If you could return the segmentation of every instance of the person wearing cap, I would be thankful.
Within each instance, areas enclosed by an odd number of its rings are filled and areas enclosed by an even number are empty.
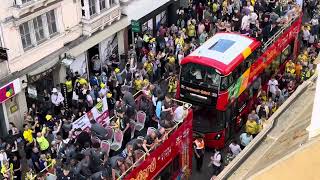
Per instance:
[[[51,101],[54,106],[54,111],[55,115],[58,115],[59,114],[62,107],[64,103],[62,102],[64,102],[64,98],[61,92],[57,92],[59,91],[55,88],[53,88],[51,97]]]
[[[108,92],[106,96],[107,98],[108,109],[110,109],[110,110],[114,109],[115,104],[115,100],[112,96],[112,93],[110,92]]]
[[[80,85],[84,86],[82,85],[87,85],[88,83],[86,79],[82,77],[79,78],[79,80],[78,78],[76,82],[79,82],[80,84]]]
[[[99,96],[102,98],[106,96],[107,92],[109,91],[107,86],[103,83],[101,83],[100,85],[100,89],[101,88],[99,92]]]
[[[99,78],[99,73],[95,73],[95,75],[92,75],[89,81],[89,82],[91,86],[92,87],[96,85],[98,86],[99,85],[99,81],[98,76]]]
[[[134,88],[136,92],[140,91],[142,89],[143,79],[142,79],[140,74],[138,73],[136,73],[135,76],[134,84]]]

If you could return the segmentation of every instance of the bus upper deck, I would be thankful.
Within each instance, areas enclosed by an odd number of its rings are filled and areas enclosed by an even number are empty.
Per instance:
[[[167,128],[162,138],[161,143],[155,144],[147,151],[143,151],[142,148],[134,151],[131,160],[133,160],[130,165],[126,168],[125,172],[118,172],[119,176],[118,179],[131,179],[129,180],[138,179],[164,179],[175,178],[179,176],[186,175],[190,172],[192,163],[192,123],[193,115],[191,107],[191,104],[183,102],[178,100],[172,99],[174,111],[182,107],[186,113],[183,120],[175,120],[175,124],[172,128]],[[142,142],[150,132],[157,129],[153,127],[146,127],[137,129],[139,136],[134,138]],[[142,91],[140,91],[134,95],[138,110],[142,96],[149,98],[152,98]],[[111,162],[122,158],[119,154],[111,157]],[[139,119],[137,116],[137,123],[139,123]],[[113,116],[110,121],[114,118]]]

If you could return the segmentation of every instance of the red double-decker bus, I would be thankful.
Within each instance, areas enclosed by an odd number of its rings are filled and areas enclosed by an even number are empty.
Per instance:
[[[273,73],[284,65],[289,57],[294,59],[297,55],[298,41],[298,35],[301,27],[302,15],[293,19],[287,24],[282,26],[265,44],[255,39],[236,33],[218,33],[208,40],[201,46],[181,61],[181,67],[179,83],[177,90],[177,98],[191,103],[196,106],[193,127],[195,131],[205,134],[205,141],[207,146],[213,148],[223,148],[227,140],[234,135],[243,123],[242,119],[246,119],[246,116],[252,107],[254,103],[255,96],[252,85],[259,76],[262,80],[262,84],[266,83],[272,73]]]
[[[118,179],[131,180],[141,180],[152,179],[159,180],[176,179],[178,178],[183,179],[187,179],[191,175],[192,165],[192,156],[193,150],[192,146],[193,142],[193,133],[192,129],[193,115],[193,111],[190,104],[177,100],[172,99],[175,105],[174,108],[181,106],[188,107],[186,116],[182,122],[177,122],[175,126],[169,131],[166,131],[166,135],[168,138],[164,141],[159,146],[154,149],[149,150],[149,156],[144,151],[140,158],[135,160],[135,162],[126,172],[121,175]],[[141,91],[135,95],[137,103],[142,92]]]

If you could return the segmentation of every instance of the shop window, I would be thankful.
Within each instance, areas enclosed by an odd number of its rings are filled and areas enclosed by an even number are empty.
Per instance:
[[[110,0],[110,7],[111,7],[117,4],[116,0]]]
[[[142,32],[149,32],[147,33],[152,34],[153,28],[153,19],[151,19],[149,20],[142,25]]]
[[[100,8],[100,10],[102,10],[106,8],[106,0],[99,0]]]
[[[21,0],[22,4],[24,4],[32,1],[30,0]]]
[[[161,24],[166,24],[167,16],[167,15],[166,11],[164,11],[160,13],[156,16],[156,24],[158,30]]]
[[[31,36],[29,27],[28,22],[26,22],[22,24],[19,27],[20,33],[22,44],[24,49],[32,47]]]
[[[95,6],[96,0],[88,0],[89,6],[89,11],[91,17],[93,15],[96,14],[96,4]]]
[[[28,50],[34,46],[36,46],[57,34],[58,31],[56,21],[56,17],[55,10],[52,10],[35,18],[29,21],[23,23],[19,26],[20,34],[21,39],[24,50]]]
[[[51,36],[53,36],[56,32],[57,34],[57,28],[55,15],[54,10],[52,10],[48,12],[47,11],[46,15],[48,27],[50,37]]]

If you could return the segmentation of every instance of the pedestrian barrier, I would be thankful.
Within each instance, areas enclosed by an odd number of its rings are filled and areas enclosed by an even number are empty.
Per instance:
[[[270,123],[266,126],[263,129],[252,141],[252,142],[241,151],[223,170],[218,176],[214,178],[215,180],[226,179],[230,177],[235,170],[241,166],[243,162],[247,159],[258,146],[267,135],[275,126],[276,122],[280,116],[287,108],[288,107],[308,88],[308,86],[316,81],[318,75],[316,73],[309,79],[301,84],[296,90],[279,108],[268,120]]]

